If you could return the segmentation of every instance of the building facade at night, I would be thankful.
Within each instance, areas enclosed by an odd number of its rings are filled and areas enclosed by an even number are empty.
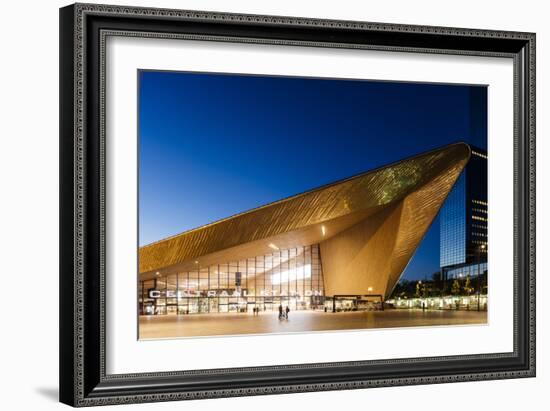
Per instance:
[[[266,205],[139,248],[139,309],[141,315],[237,312],[277,310],[280,305],[295,310],[312,310],[344,305],[351,300],[355,306],[387,300],[425,234],[470,158],[471,152],[469,145],[457,143]]]
[[[280,304],[293,310],[319,309],[324,307],[324,290],[321,261],[319,255],[319,245],[315,244],[291,249],[277,250],[272,253],[236,261],[202,267],[192,270],[140,282],[140,294],[143,314],[175,314],[239,312],[246,311],[252,306],[271,311],[276,310]]]
[[[440,212],[440,265],[443,278],[448,279],[474,277],[487,272],[488,230],[487,152],[472,146],[472,154],[470,160],[449,195]]]

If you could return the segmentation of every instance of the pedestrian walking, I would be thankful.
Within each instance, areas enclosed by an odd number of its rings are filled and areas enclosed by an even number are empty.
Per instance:
[[[278,309],[279,311],[279,318],[280,320],[283,316],[283,309],[282,305],[279,305]]]
[[[288,306],[286,306],[285,313],[285,318],[288,319],[288,315],[290,310]]]

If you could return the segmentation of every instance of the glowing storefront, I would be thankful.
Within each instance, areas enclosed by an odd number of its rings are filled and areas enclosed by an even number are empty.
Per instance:
[[[229,218],[141,247],[139,251],[139,302],[141,314],[178,314],[232,312],[260,310],[277,310],[279,305],[288,306],[291,310],[310,309],[324,309],[325,299],[374,298],[387,299],[444,201],[470,157],[470,149],[466,144],[458,143],[426,153],[245,212]]]

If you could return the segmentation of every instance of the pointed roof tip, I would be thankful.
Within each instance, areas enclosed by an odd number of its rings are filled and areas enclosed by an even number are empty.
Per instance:
[[[455,147],[459,148],[462,152],[462,149],[466,155],[465,157],[469,159],[471,155],[472,151],[471,146],[465,142],[463,141],[459,141],[451,144],[446,147]]]

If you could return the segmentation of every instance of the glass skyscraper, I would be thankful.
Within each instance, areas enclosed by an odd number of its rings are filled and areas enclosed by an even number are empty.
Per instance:
[[[487,227],[488,221],[487,176],[487,152],[472,146],[472,154],[469,162],[462,173],[441,210],[440,215],[440,265],[444,278],[470,277],[482,274],[487,270],[488,232]]]
[[[472,277],[485,273],[487,269],[488,235],[488,159],[486,150],[471,145],[471,157],[440,211],[440,265],[443,279],[451,278]],[[470,103],[469,123],[471,141],[486,141],[487,135],[487,94],[485,88],[473,88],[470,92]]]

